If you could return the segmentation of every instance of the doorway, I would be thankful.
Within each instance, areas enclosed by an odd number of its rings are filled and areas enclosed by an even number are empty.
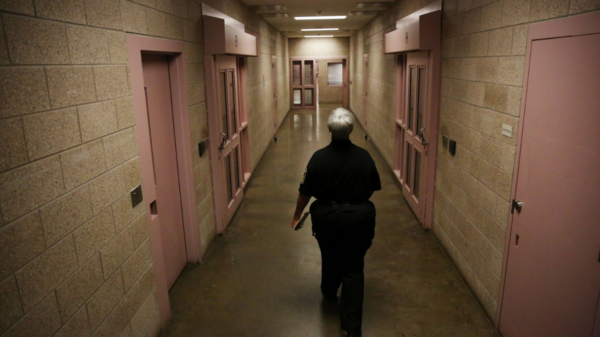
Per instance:
[[[317,79],[318,89],[317,98],[318,104],[334,104],[345,107],[344,102],[344,92],[345,78],[344,74],[345,66],[345,59],[335,59],[318,59],[318,72]]]
[[[316,59],[292,58],[291,61],[292,93],[291,97],[292,101],[292,108],[308,109],[312,109],[316,108],[316,93],[317,89],[316,78]]]
[[[184,43],[180,41],[168,40],[129,34],[127,38],[130,72],[130,77],[142,178],[143,202],[145,207],[158,301],[161,325],[165,325],[171,317],[169,296],[168,292],[186,262],[195,263],[200,262],[201,254],[199,229],[197,223],[196,202],[193,175],[193,158],[190,154],[191,144],[184,60]]]
[[[272,70],[272,78],[273,92],[274,104],[273,119],[274,129],[277,130],[279,121],[278,114],[278,84],[277,61],[277,56],[272,56],[272,62],[271,60]]]
[[[368,85],[368,54],[364,54],[363,57],[363,84],[362,105],[363,111],[362,115],[362,119],[363,127],[366,133],[367,131],[367,114],[368,116],[367,107]]]
[[[151,204],[151,216],[158,216],[160,211],[160,226],[167,283],[168,288],[170,289],[187,263],[184,228],[183,223],[179,176],[177,166],[177,155],[175,138],[170,79],[169,56],[162,54],[142,54],[142,62],[145,97],[147,105],[147,114],[150,131],[150,143],[154,173],[154,182],[156,190],[156,199]]]
[[[431,228],[433,217],[433,209],[435,174],[437,132],[430,132],[438,129],[440,74],[440,55],[439,50],[430,50],[405,53],[396,56],[397,85],[396,94],[396,119],[393,167],[394,172],[402,187],[403,195],[423,227]],[[434,144],[434,148],[430,149],[430,144]]]
[[[211,165],[214,190],[217,232],[221,233],[225,230],[233,217],[243,198],[243,189],[250,176],[247,111],[246,107],[245,72],[245,58],[227,55],[205,55],[205,72],[207,76],[207,96],[209,129],[214,131],[209,133]]]
[[[600,228],[596,214],[600,206],[600,181],[598,174],[600,167],[600,134],[596,131],[600,121],[598,110],[600,103],[600,63],[600,12],[592,14],[530,25],[519,139],[516,158],[511,221],[506,258],[499,328],[504,337],[535,336],[571,336],[600,337]]]

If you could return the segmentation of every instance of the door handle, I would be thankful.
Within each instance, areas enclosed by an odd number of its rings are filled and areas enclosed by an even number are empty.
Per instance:
[[[219,147],[220,150],[224,149],[225,145],[227,141],[227,136],[226,134],[222,132],[221,134],[222,136],[222,141],[220,146]]]
[[[515,209],[520,213],[524,204],[524,203],[520,201],[515,201],[517,200],[513,199],[512,204],[511,210],[511,214],[514,214],[514,211]]]
[[[422,145],[428,145],[428,142],[424,139],[423,132],[426,128],[425,126],[418,131],[418,136],[420,141]]]

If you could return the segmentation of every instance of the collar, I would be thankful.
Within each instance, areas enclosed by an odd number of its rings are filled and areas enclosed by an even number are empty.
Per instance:
[[[353,143],[349,140],[351,139],[332,139],[330,145],[338,147],[347,147],[351,145]]]

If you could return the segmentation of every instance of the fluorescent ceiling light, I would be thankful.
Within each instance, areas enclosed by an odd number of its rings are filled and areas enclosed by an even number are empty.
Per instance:
[[[340,29],[338,28],[316,28],[312,29],[301,29],[301,31],[337,31]]]
[[[325,20],[342,19],[346,19],[346,16],[302,16],[300,17],[295,17],[295,20]]]
[[[303,37],[307,38],[316,38],[335,37],[332,35],[308,35]]]

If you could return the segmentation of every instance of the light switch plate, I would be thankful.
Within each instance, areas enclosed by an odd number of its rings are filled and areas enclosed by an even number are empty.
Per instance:
[[[510,138],[512,138],[512,126],[506,124],[502,124],[502,135],[506,136]]]
[[[137,187],[130,191],[132,206],[132,208],[135,208],[138,204],[142,202],[143,200],[142,188],[141,185],[138,185]]]

